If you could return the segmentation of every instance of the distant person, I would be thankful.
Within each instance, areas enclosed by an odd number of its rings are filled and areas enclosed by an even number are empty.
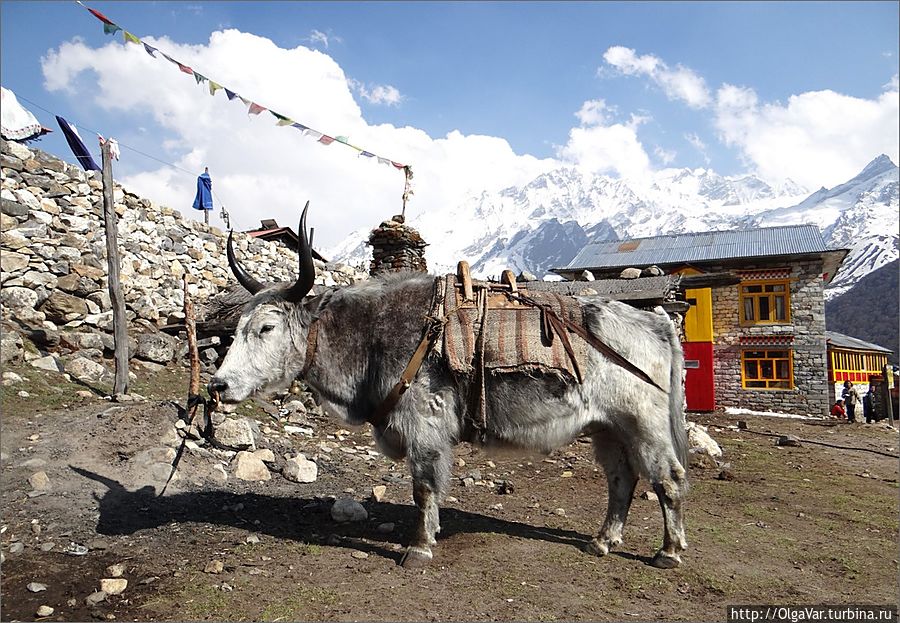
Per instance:
[[[831,414],[834,418],[843,419],[847,416],[844,408],[844,402],[842,399],[838,399],[833,406],[831,410]]]
[[[855,415],[856,409],[860,402],[860,397],[857,389],[850,380],[844,381],[844,387],[842,392],[842,396],[846,408],[847,418],[851,423],[856,421]]]
[[[867,424],[876,421],[875,405],[877,400],[876,389],[874,383],[870,383],[867,393],[863,397],[862,401],[865,420]]]

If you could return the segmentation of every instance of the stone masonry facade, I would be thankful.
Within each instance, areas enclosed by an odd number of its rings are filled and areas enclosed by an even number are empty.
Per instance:
[[[712,289],[714,345],[714,372],[717,405],[722,406],[805,415],[826,415],[829,409],[825,331],[823,265],[821,260],[802,260],[780,265],[790,269],[790,320],[784,323],[741,326],[739,311],[739,286]],[[741,354],[744,349],[788,349],[792,351],[793,389],[746,389],[742,387]],[[752,346],[753,338],[782,338],[783,346]],[[740,270],[767,269],[772,265],[747,264],[741,266]]]

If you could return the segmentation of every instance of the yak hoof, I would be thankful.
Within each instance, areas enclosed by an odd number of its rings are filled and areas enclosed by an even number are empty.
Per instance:
[[[598,557],[602,557],[608,554],[610,550],[609,544],[605,541],[602,541],[594,537],[584,548],[587,553]]]
[[[663,569],[669,569],[678,567],[681,563],[680,555],[676,554],[672,554],[659,550],[651,561],[652,566]]]
[[[432,553],[425,549],[419,547],[409,546],[401,561],[401,565],[405,568],[410,569],[417,569],[427,566],[431,561],[433,557]]]

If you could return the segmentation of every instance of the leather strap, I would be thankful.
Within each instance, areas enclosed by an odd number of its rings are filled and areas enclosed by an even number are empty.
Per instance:
[[[409,389],[423,362],[431,345],[439,332],[439,327],[443,326],[443,322],[433,319],[426,331],[415,352],[401,375],[399,380],[367,421],[376,427],[381,427],[386,423],[387,417],[400,400],[403,394]]]
[[[564,340],[564,344],[574,363],[574,357],[567,339],[563,337],[565,332],[561,330],[561,326],[577,334],[589,344],[619,366],[628,371],[647,383],[652,385],[661,391],[666,392],[645,372],[633,364],[607,344],[589,332],[582,326],[566,318],[561,318],[549,307],[519,293],[506,295],[524,303],[541,309],[547,317],[547,321]]]
[[[318,326],[318,321],[313,321],[308,328],[307,345],[305,360],[304,365],[299,376],[305,377],[309,370],[312,364],[317,346]]]

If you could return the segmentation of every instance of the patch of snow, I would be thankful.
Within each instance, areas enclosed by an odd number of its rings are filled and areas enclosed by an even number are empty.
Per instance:
[[[775,412],[757,411],[746,409],[730,407],[725,407],[725,413],[729,415],[750,415],[772,417],[795,419],[802,419],[821,420],[826,418],[817,416],[791,414]]]

